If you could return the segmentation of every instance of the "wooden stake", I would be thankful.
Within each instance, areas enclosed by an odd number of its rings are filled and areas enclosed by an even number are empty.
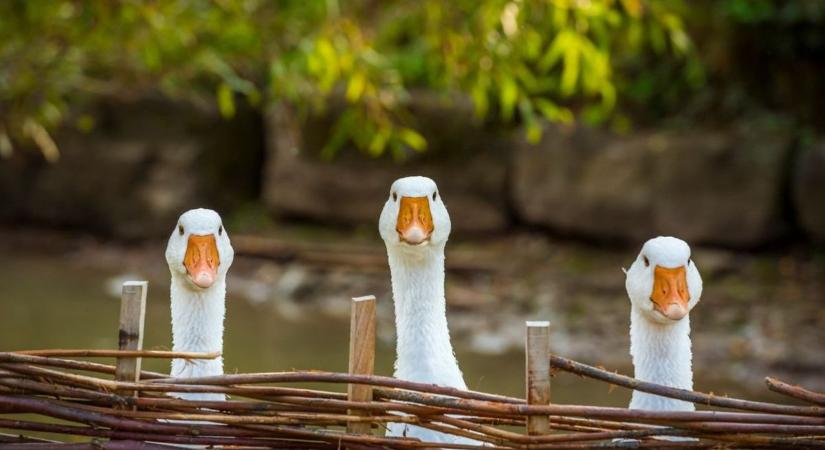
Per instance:
[[[142,350],[146,300],[148,285],[148,281],[128,281],[123,283],[122,290],[119,330],[119,350]],[[119,381],[134,382],[139,381],[140,375],[141,357],[117,357],[115,378]],[[136,391],[124,392],[125,395],[138,396]]]
[[[549,354],[550,350],[549,321],[526,321],[526,399],[529,405],[550,405],[550,365]],[[527,431],[529,435],[541,435],[550,433],[549,416],[529,416],[527,420]]]
[[[349,360],[349,374],[373,375],[374,369],[375,347],[375,296],[369,296],[352,298]],[[348,384],[348,399],[352,401],[367,402],[372,401],[372,387],[368,385]],[[348,433],[370,434],[371,426],[370,422],[348,422],[347,429]],[[368,416],[368,411],[350,410],[349,414],[353,415]]]

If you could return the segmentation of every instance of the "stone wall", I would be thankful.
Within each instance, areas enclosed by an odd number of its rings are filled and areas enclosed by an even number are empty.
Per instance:
[[[411,175],[424,175],[435,179],[451,213],[451,221],[455,230],[474,232],[500,231],[510,224],[507,193],[509,150],[502,134],[481,127],[472,120],[472,111],[468,104],[461,108],[447,108],[435,98],[415,103],[414,112],[419,119],[420,129],[430,144],[426,152],[412,154],[402,165],[388,157],[370,158],[352,149],[344,149],[331,161],[320,159],[319,154],[331,126],[329,118],[317,119],[299,128],[286,107],[273,108],[267,115],[268,150],[262,197],[267,207],[280,216],[307,218],[328,223],[363,224],[376,224],[380,211],[389,194],[389,187],[396,178]]]
[[[800,227],[809,237],[816,241],[825,243],[825,140],[821,139],[808,145],[803,146],[796,161],[791,175],[793,210]]]
[[[783,212],[781,196],[789,153],[793,143],[791,134],[779,128],[762,127],[755,124],[742,124],[722,130],[702,130],[636,133],[628,136],[616,136],[599,130],[555,128],[538,146],[521,144],[515,155],[511,181],[515,210],[526,222],[545,226],[563,232],[595,239],[618,239],[626,241],[642,241],[652,236],[674,234],[692,242],[741,247],[754,247],[779,238],[789,227]]]
[[[148,99],[133,102],[107,101],[96,106],[94,115],[98,122],[92,133],[85,133],[72,129],[63,129],[54,136],[61,152],[59,163],[46,164],[35,149],[16,151],[11,159],[0,161],[0,195],[3,199],[0,218],[8,222],[41,224],[46,226],[69,227],[126,238],[138,238],[163,235],[173,228],[176,218],[183,211],[197,205],[229,210],[240,202],[255,200],[260,180],[259,171],[262,146],[260,119],[248,110],[232,120],[225,120],[212,111],[199,109],[187,104]]]
[[[530,226],[590,240],[636,243],[656,234],[674,234],[695,243],[750,249],[794,237],[825,243],[825,139],[799,142],[791,128],[774,122],[744,121],[720,128],[640,131],[624,135],[583,127],[550,127],[539,144],[527,144],[519,131],[497,129],[476,123],[469,104],[450,105],[428,95],[416,96],[411,108],[431,146],[425,153],[413,153],[403,165],[389,157],[371,158],[347,147],[331,162],[318,156],[333,120],[330,115],[299,124],[288,107],[271,108],[264,117],[247,110],[226,121],[213,111],[167,101],[105,102],[98,107],[99,124],[90,135],[70,130],[56,134],[62,155],[58,165],[45,164],[36,152],[17,151],[12,159],[0,161],[0,221],[68,226],[129,238],[164,235],[180,211],[197,206],[212,207],[229,214],[248,203],[259,204],[276,217],[308,219],[333,224],[374,226],[392,180],[405,175],[426,175],[435,179],[450,210],[455,230],[464,233],[502,232],[516,226]]]
[[[265,171],[263,199],[272,213],[336,223],[374,224],[393,179],[406,175],[429,175],[438,182],[456,229],[465,232],[499,232],[518,225],[528,225],[589,240],[637,243],[655,235],[676,235],[695,243],[740,248],[756,248],[803,234],[825,242],[825,212],[816,200],[825,196],[825,145],[816,145],[804,152],[794,151],[798,145],[793,129],[781,121],[753,119],[718,128],[642,131],[622,135],[586,127],[551,126],[537,145],[525,142],[520,133],[486,129],[475,124],[469,107],[449,107],[437,102],[417,100],[414,108],[432,148],[399,166],[388,158],[371,159],[349,149],[332,163],[317,157],[330,123],[321,121],[298,127],[286,109],[272,110],[267,119],[269,163]]]

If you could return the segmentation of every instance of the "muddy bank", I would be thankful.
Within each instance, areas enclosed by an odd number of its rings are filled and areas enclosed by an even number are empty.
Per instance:
[[[634,248],[605,248],[559,241],[528,233],[498,237],[450,242],[447,249],[448,273],[447,295],[452,338],[475,351],[493,355],[522,348],[524,320],[549,319],[553,327],[553,351],[576,359],[629,371],[628,332],[630,304],[624,292],[622,266],[628,266],[638,250]],[[706,282],[703,298],[692,314],[695,371],[707,378],[729,379],[757,385],[765,375],[775,376],[825,390],[825,331],[825,259],[802,251],[754,254],[696,248],[693,256]],[[347,317],[350,297],[373,293],[379,298],[379,336],[385,345],[392,345],[394,330],[388,270],[383,263],[383,245],[366,229],[349,232],[282,225],[266,233],[276,245],[263,253],[255,242],[235,232],[237,256],[228,281],[230,296],[275,310],[282,316],[298,319],[318,315]],[[125,245],[81,236],[50,232],[24,232],[6,229],[0,244],[6,254],[42,255],[78,267],[116,268],[123,278],[138,276],[163,281],[169,276],[163,256],[164,241],[151,241],[136,245]],[[107,280],[117,292],[121,277]]]

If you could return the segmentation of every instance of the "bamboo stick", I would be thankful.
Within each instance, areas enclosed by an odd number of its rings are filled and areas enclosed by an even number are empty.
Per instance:
[[[723,397],[650,383],[610,372],[554,355],[550,355],[550,361],[552,366],[569,372],[607,382],[618,386],[662,396],[692,402],[697,404],[770,413],[817,416],[825,416],[825,408],[817,407],[801,407]]]
[[[134,431],[158,436],[158,438],[152,437],[147,439],[159,441],[169,433],[197,436],[219,435],[226,436],[235,436],[242,435],[243,429],[225,426],[157,423],[125,418],[119,418],[95,412],[78,410],[57,402],[30,398],[20,398],[12,396],[0,395],[0,404],[14,405],[23,410],[62,419],[123,430]],[[315,439],[336,442],[349,442],[373,444],[387,444],[411,446],[416,446],[417,440],[406,438],[390,438],[330,432],[323,430],[312,430],[286,426],[270,426],[267,430],[289,436]],[[248,445],[238,441],[238,445]]]
[[[164,377],[154,381],[120,382],[67,372],[67,368],[111,375],[113,366],[84,362],[0,352],[0,414],[25,412],[92,426],[61,425],[66,435],[155,442],[172,444],[296,448],[305,443],[315,448],[406,449],[430,447],[472,449],[479,445],[425,443],[413,439],[372,436],[368,433],[345,433],[348,424],[379,425],[394,422],[409,423],[487,444],[484,449],[509,448],[551,449],[620,448],[627,445],[610,439],[634,439],[636,448],[706,448],[720,445],[729,448],[796,447],[825,448],[825,415],[815,414],[823,409],[735,399],[729,407],[749,411],[755,406],[768,412],[701,411],[696,412],[642,411],[615,408],[550,404],[529,404],[522,400],[488,394],[456,392],[438,386],[416,383],[401,383],[386,377],[318,372],[302,372],[230,375],[201,380],[204,384]],[[304,382],[308,381],[372,386],[372,401],[354,401],[339,393],[259,384]],[[193,401],[166,397],[167,392],[225,392],[251,399],[226,401]],[[525,426],[530,418],[550,416],[551,429],[568,431],[558,434],[522,434],[503,427]],[[34,431],[58,425],[0,420],[0,428]],[[651,440],[661,435],[693,437],[699,441],[675,442]],[[571,361],[575,370],[590,368],[590,374],[620,376]],[[795,387],[774,379],[774,383],[790,395],[800,393]],[[124,391],[141,391],[141,397],[133,398],[115,394]],[[135,411],[112,408],[119,405],[135,406]],[[662,392],[679,397],[684,393]]]
[[[417,402],[460,411],[462,408],[475,407],[474,412],[491,413],[515,413],[528,415],[545,414],[561,414],[581,416],[598,415],[608,418],[622,418],[636,420],[646,417],[653,419],[691,421],[689,420],[744,421],[749,422],[780,419],[785,423],[794,420],[806,420],[785,415],[757,414],[749,413],[697,412],[690,413],[635,411],[617,408],[584,407],[572,405],[552,405],[543,408],[503,403],[482,402],[463,404],[453,398],[413,392],[379,389],[380,394],[391,399]],[[103,388],[135,388],[143,390],[150,390],[174,392],[182,389],[195,388],[191,391],[211,392],[215,386],[193,386],[177,384],[160,385],[148,383],[133,384],[111,382],[87,377],[83,381],[92,380],[96,382],[105,381]],[[250,387],[231,387],[226,389],[232,392],[243,392]],[[809,417],[810,424],[822,424],[821,419]],[[38,375],[51,375],[53,372],[33,372]],[[285,388],[263,388],[267,391],[274,389],[278,392]],[[24,371],[31,371],[31,367]],[[477,405],[483,406],[480,410]]]
[[[504,403],[523,404],[525,400],[516,398],[473,391],[467,391],[449,387],[432,384],[420,383],[382,376],[355,375],[320,371],[297,371],[293,372],[276,372],[245,374],[232,374],[217,376],[182,378],[167,378],[151,380],[146,384],[161,383],[191,384],[202,385],[226,385],[299,382],[303,383],[312,382],[369,384],[375,386],[421,391],[454,397]]]
[[[418,425],[418,426],[432,430],[444,434],[466,438],[478,442],[484,442],[483,448],[512,448],[506,441],[506,440],[475,432],[437,423],[434,421],[424,421]],[[469,445],[468,448],[482,448],[482,446]],[[441,443],[435,445],[441,446]]]
[[[502,411],[510,413],[514,411],[528,415],[543,414],[562,414],[582,416],[595,415],[610,418],[623,418],[637,420],[645,417],[661,420],[680,420],[684,421],[701,419],[706,420],[749,421],[781,419],[786,423],[793,420],[803,420],[803,418],[797,418],[769,415],[744,415],[736,413],[706,412],[687,413],[632,411],[616,408],[582,407],[567,405],[553,405],[544,409],[535,407],[501,408],[516,405],[485,403],[471,403],[467,404],[455,403],[454,399],[409,392],[380,390],[382,394],[390,393],[396,399],[407,401],[413,400],[429,404],[433,406],[453,408],[459,411],[463,408],[482,405],[481,412],[501,413]],[[182,389],[196,391],[211,391],[212,386],[164,385],[128,384],[119,383],[113,386],[109,385],[104,387],[110,388],[123,387],[173,392]],[[821,419],[809,418],[809,424],[822,424]],[[241,392],[249,388],[225,388],[231,391],[237,390]],[[285,388],[262,388],[267,390]],[[418,396],[413,399],[409,395]],[[92,379],[96,382],[102,380]],[[476,406],[475,412],[479,411]]]
[[[4,362],[15,363],[26,363],[43,366],[65,368],[111,375],[115,374],[116,370],[116,366],[86,361],[79,361],[67,359],[63,359],[52,356],[41,356],[19,353],[21,352],[0,352],[0,363]],[[167,378],[169,374],[141,370],[141,379]],[[97,352],[94,350],[65,350],[65,352]],[[152,357],[146,354],[152,352],[143,351],[138,355],[131,356]],[[104,352],[117,352],[118,355],[123,353],[118,351],[107,351]],[[53,352],[64,352],[64,350],[56,350]],[[43,352],[52,352],[52,350],[47,350]],[[34,352],[39,353],[42,351],[35,351]]]
[[[160,441],[179,444],[212,445],[227,444],[227,437],[220,438],[212,436],[203,437],[174,435],[164,435],[144,433],[118,431],[103,428],[24,421],[0,419],[0,427],[78,436],[101,437],[105,438]],[[242,439],[232,439],[232,443],[242,443],[246,445],[255,444],[269,446],[271,442],[279,442],[278,448],[293,448],[288,446],[282,446],[283,440],[272,438],[265,440],[254,441],[248,438],[246,440]],[[331,448],[313,443],[304,441],[301,445],[294,448]],[[264,434],[251,432],[256,436]]]
[[[737,418],[741,421],[747,421],[754,414],[728,413],[709,411],[690,412],[631,410],[622,408],[569,405],[518,405],[497,403],[430,395],[408,391],[376,389],[375,394],[377,398],[410,402],[457,409],[469,413],[511,414],[524,415],[561,415],[579,417],[590,417],[604,419],[624,420],[657,423],[664,421],[685,422],[708,419],[712,421],[724,421],[730,418]],[[771,417],[770,413],[756,416],[757,417]]]
[[[282,395],[327,396],[345,398],[344,394],[329,393],[295,388],[247,386],[241,387],[228,387],[221,385],[200,385],[182,384],[179,382],[187,379],[166,378],[162,380],[170,380],[174,383],[135,383],[114,381],[74,374],[65,373],[32,365],[0,363],[0,367],[16,372],[57,380],[71,385],[97,389],[108,392],[115,390],[134,390],[142,392],[179,392],[222,393],[249,396],[265,396]],[[315,378],[310,371],[306,378],[310,379]],[[347,374],[337,374],[346,380]]]
[[[101,392],[54,384],[43,383],[27,379],[4,379],[0,381],[0,385],[11,387],[17,393],[21,393],[32,392],[60,397],[89,399],[107,402],[112,405],[120,405],[128,403],[124,397],[111,393]]]
[[[289,412],[280,412],[273,416],[267,416],[256,414],[233,415],[212,411],[198,410],[194,413],[187,413],[164,411],[138,411],[110,409],[104,407],[57,401],[57,403],[70,408],[121,417],[148,419],[177,420],[186,421],[204,421],[231,424],[287,424],[294,425],[324,423],[322,424],[344,425],[348,422],[368,423],[373,422],[379,423],[394,422],[417,422],[417,418],[413,416],[386,415],[380,416],[360,416],[348,414]]]
[[[209,420],[215,419],[212,417],[205,417],[199,416],[201,417],[193,416],[175,416],[167,415],[166,417],[182,419],[211,419]],[[125,412],[122,414],[126,414]]]
[[[41,350],[30,350],[10,352],[4,352],[0,354],[9,353],[16,355],[23,355],[53,358],[54,357],[134,357],[146,358],[175,359],[214,359],[221,356],[221,352],[192,352],[149,350],[106,350],[84,349],[45,349]]]
[[[140,441],[127,441],[116,441],[85,443],[29,443],[7,444],[3,445],[4,450],[49,450],[53,449],[60,450],[175,450],[177,447],[165,445],[149,443]]]
[[[59,443],[59,441],[56,441],[44,439],[21,435],[19,434],[15,435],[3,433],[0,433],[0,442],[7,443]]]
[[[808,390],[799,386],[794,386],[777,379],[770,377],[766,377],[765,380],[766,384],[770,390],[779,393],[801,400],[821,406],[825,406],[825,394]]]

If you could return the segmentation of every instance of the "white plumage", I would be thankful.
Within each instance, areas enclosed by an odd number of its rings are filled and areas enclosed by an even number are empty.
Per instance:
[[[627,272],[626,289],[631,302],[631,353],[635,371],[635,377],[641,380],[688,390],[693,389],[692,356],[690,334],[689,311],[699,302],[702,292],[702,280],[696,266],[691,259],[690,247],[683,241],[673,237],[657,237],[646,242],[637,258]],[[692,403],[634,391],[630,405],[630,409],[692,411],[695,407]]]
[[[173,350],[191,352],[222,352],[225,309],[226,274],[233,261],[234,252],[219,215],[214,211],[206,209],[194,209],[182,214],[170,237],[166,251],[166,257],[171,275],[171,299]],[[223,361],[221,357],[213,360],[190,360],[176,359],[172,361],[171,375],[175,377],[197,377],[223,374]],[[180,393],[179,397],[194,400],[224,400],[224,394],[192,393]]]
[[[394,181],[380,217],[378,230],[386,245],[391,273],[397,335],[397,356],[394,376],[400,379],[466,389],[466,385],[454,354],[447,323],[444,284],[444,252],[451,228],[450,218],[434,181],[425,177],[407,177]],[[414,437],[430,442],[474,443],[473,441],[436,432],[419,427],[396,423],[390,424],[388,435]]]

